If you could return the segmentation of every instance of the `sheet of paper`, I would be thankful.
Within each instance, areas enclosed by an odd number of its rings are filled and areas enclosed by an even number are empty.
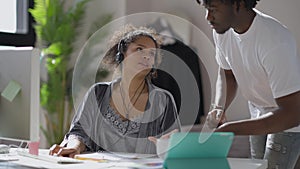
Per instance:
[[[154,169],[163,168],[163,160],[159,158],[153,158],[153,155],[148,154],[144,154],[124,153],[107,153],[105,152],[101,153],[97,152],[99,153],[80,154],[75,156],[76,159],[96,161],[102,163],[107,163],[111,164],[116,167],[127,168],[135,168]],[[146,158],[149,157],[152,156],[152,158]]]
[[[15,156],[14,156],[7,154],[0,154],[0,162],[15,161],[20,160]]]
[[[18,156],[19,160],[10,162],[11,163],[23,166],[35,168],[54,169],[76,169],[81,169],[85,168],[90,169],[94,169],[109,168],[114,166],[114,164],[108,163],[99,163],[87,161],[84,161],[84,163],[72,164],[59,164],[45,161],[31,158],[26,157]]]
[[[114,152],[116,153],[102,152],[95,152],[97,153],[93,153],[79,154],[75,156],[76,159],[89,160],[87,159],[96,160],[102,160],[115,161],[135,159],[139,159],[152,158],[156,156],[152,154],[147,154],[129,153],[122,153]]]

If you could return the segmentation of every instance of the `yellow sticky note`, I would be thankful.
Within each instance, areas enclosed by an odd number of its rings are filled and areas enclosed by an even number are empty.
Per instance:
[[[12,102],[16,95],[17,95],[21,88],[21,85],[19,83],[12,80],[12,82],[11,80],[7,86],[6,86],[4,90],[1,94],[1,96],[10,101],[11,102]]]

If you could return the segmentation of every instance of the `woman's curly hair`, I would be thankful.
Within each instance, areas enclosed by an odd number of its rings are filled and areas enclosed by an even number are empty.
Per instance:
[[[118,64],[116,60],[116,55],[119,51],[118,50],[119,43],[122,41],[124,42],[122,47],[122,51],[120,51],[126,53],[128,45],[130,44],[139,38],[139,37],[144,36],[150,37],[154,42],[156,44],[156,48],[160,48],[160,47],[162,40],[161,36],[154,31],[156,30],[145,27],[135,27],[131,24],[127,24],[118,31],[114,32],[113,36],[111,37],[109,42],[108,45],[108,50],[105,55],[102,61],[106,64],[112,65],[116,65]],[[161,61],[161,56],[159,50],[157,50],[155,63],[159,64]]]

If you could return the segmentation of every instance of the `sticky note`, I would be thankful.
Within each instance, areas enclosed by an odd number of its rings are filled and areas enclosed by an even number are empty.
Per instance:
[[[13,100],[21,89],[21,85],[19,83],[12,80],[12,81],[9,82],[9,83],[2,92],[1,95],[3,97],[11,102],[13,101]]]

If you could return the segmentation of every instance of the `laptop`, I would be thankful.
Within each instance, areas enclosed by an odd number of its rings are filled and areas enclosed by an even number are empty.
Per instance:
[[[206,133],[192,132],[188,133],[184,132],[181,132],[172,134],[169,143],[169,150],[166,155],[166,158],[164,162],[164,167],[168,169],[196,168],[199,169],[230,169],[230,167],[227,160],[227,156],[233,141],[234,134],[230,132],[220,132]],[[204,141],[199,140],[203,135],[206,140]]]

